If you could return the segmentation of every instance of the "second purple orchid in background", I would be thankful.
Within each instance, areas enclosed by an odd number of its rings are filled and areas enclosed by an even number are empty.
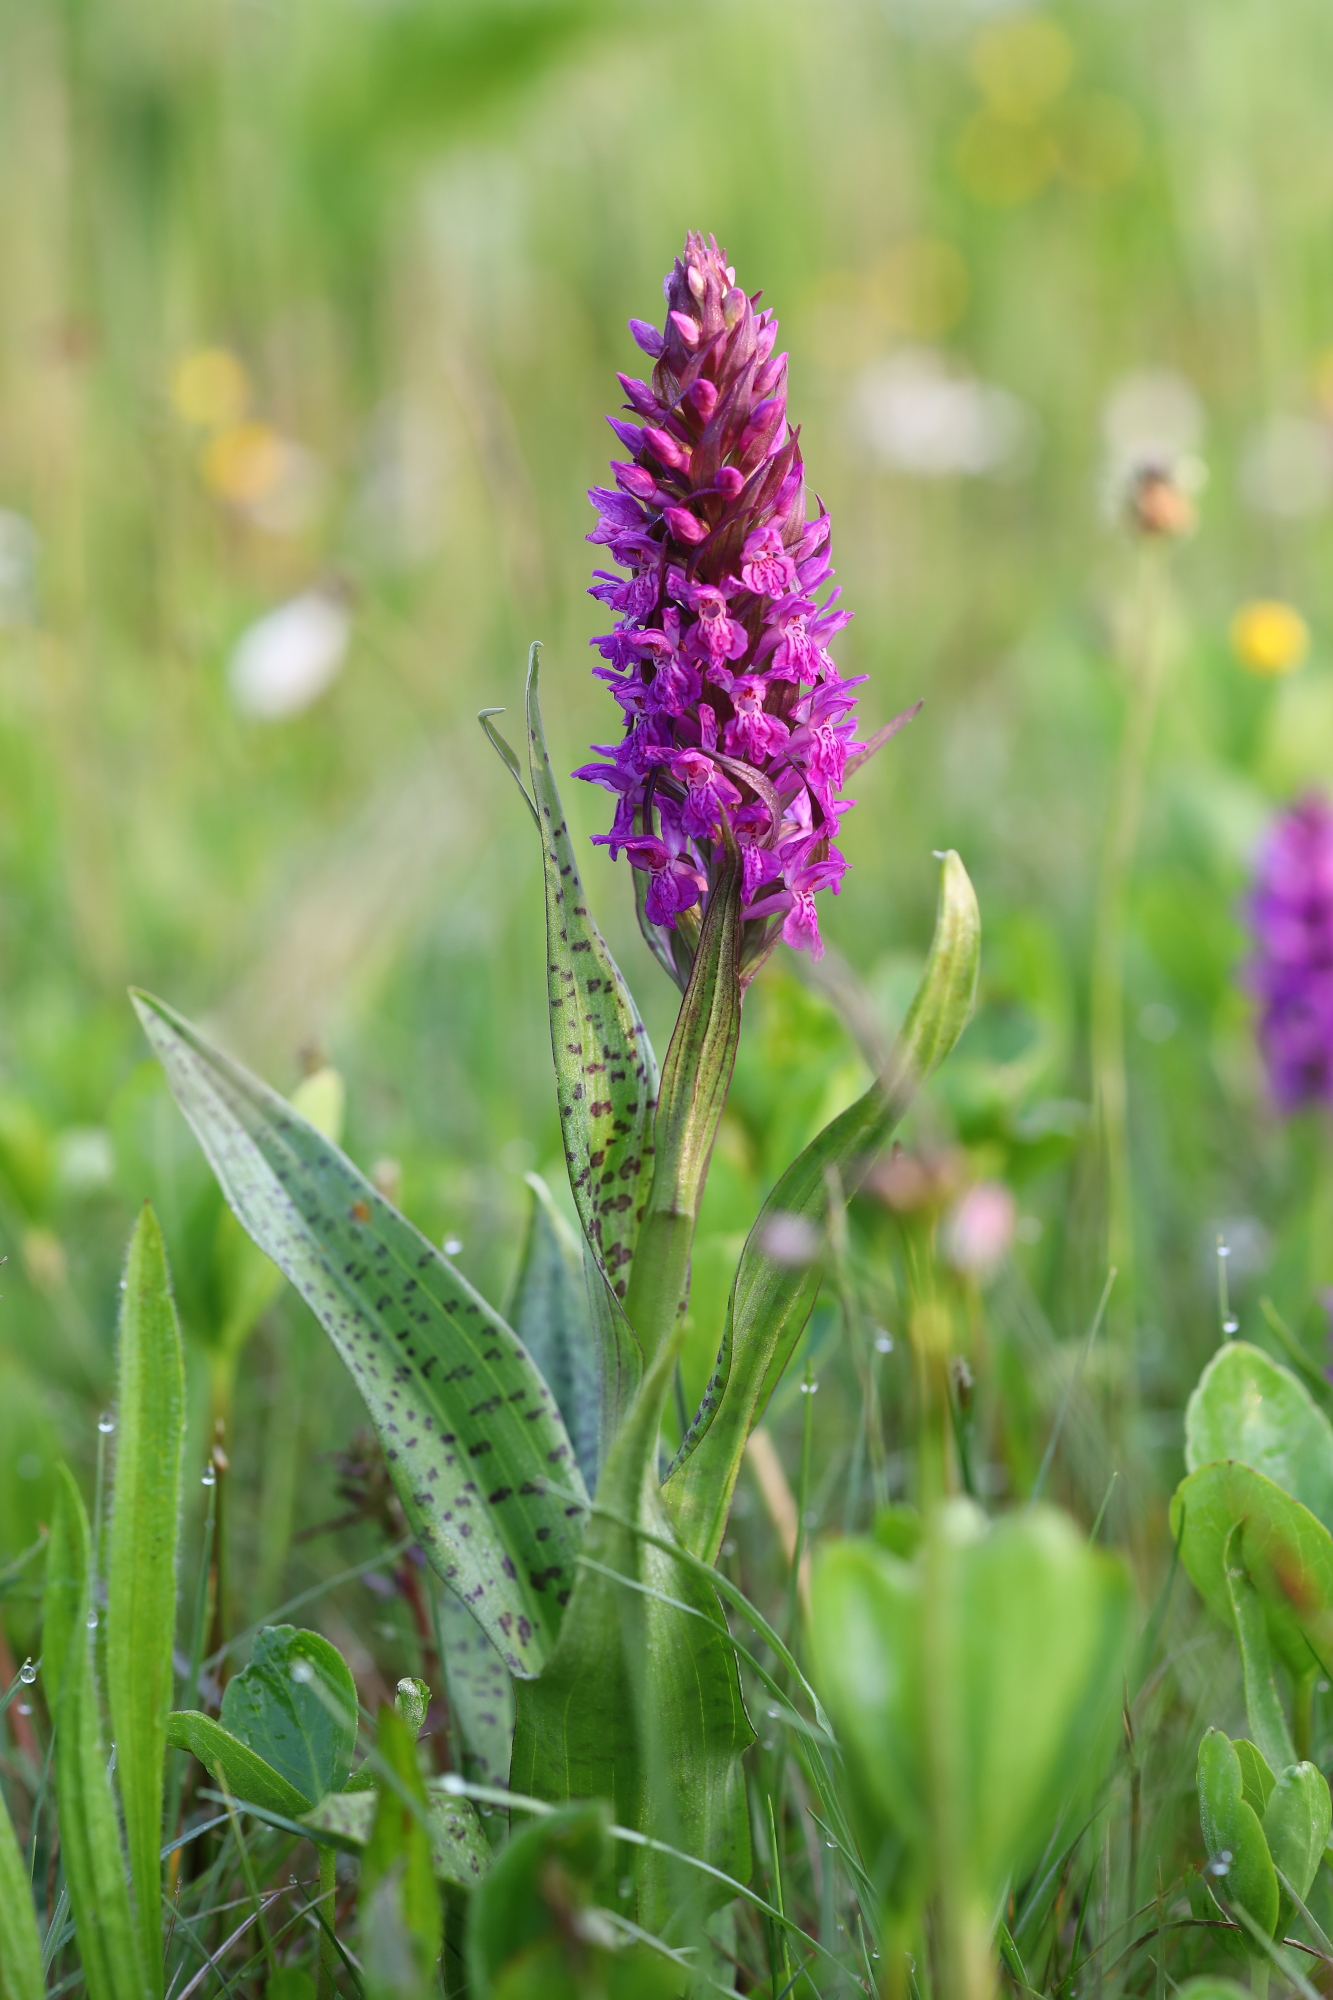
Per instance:
[[[630,331],[654,363],[651,384],[621,375],[632,420],[608,419],[630,457],[613,463],[614,487],[592,489],[600,520],[591,535],[627,574],[598,570],[592,593],[620,615],[612,631],[593,641],[625,720],[624,736],[575,774],[618,795],[612,830],[595,838],[642,873],[640,909],[649,941],[683,984],[700,918],[730,844],[739,852],[743,919],[742,975],[747,981],[781,939],[818,957],[823,949],[814,897],[825,887],[837,891],[848,863],[834,844],[840,817],[853,802],[840,796],[846,776],[907,717],[903,715],[868,745],[856,740],[856,679],[839,676],[827,645],[849,619],[834,589],[821,603],[816,595],[832,575],[829,517],[823,508],[809,521],[799,438],[786,419],[786,354],[776,354],[777,320],[743,292],[714,240],[692,232],[665,285],[668,310],[663,331],[634,319]]]

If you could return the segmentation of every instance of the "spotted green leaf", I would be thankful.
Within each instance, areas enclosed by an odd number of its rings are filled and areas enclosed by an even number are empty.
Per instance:
[[[477,1783],[501,1786],[508,1784],[514,1723],[514,1684],[499,1654],[459,1599],[446,1589],[439,1594],[438,1619],[450,1710],[462,1740],[460,1763],[464,1776]]]
[[[435,1879],[472,1889],[490,1865],[491,1848],[482,1829],[475,1806],[467,1799],[450,1797],[427,1785],[426,1821]],[[303,1823],[347,1851],[356,1852],[366,1847],[371,1837],[378,1806],[377,1790],[330,1793],[314,1809],[301,1815]]]
[[[793,1265],[769,1254],[769,1231],[775,1215],[796,1215],[822,1225],[828,1201],[827,1170],[835,1167],[845,1188],[852,1188],[891,1135],[919,1087],[950,1052],[966,1024],[974,1002],[980,951],[980,919],[974,891],[960,858],[952,850],[943,857],[936,927],[925,970],[885,1072],[857,1102],[831,1122],[784,1173],[768,1198],[746,1242],[731,1291],[720,1352],[705,1395],[665,1484],[664,1495],[678,1533],[692,1551],[712,1562],[719,1550],[746,1440],[782,1374],[817,1296],[822,1274],[820,1264]]]
[[[119,1333],[115,1476],[110,1529],[106,1659],[108,1707],[117,1750],[117,1771],[142,1955],[157,1990],[161,1979],[161,1834],[167,1718],[171,1708],[185,1397],[183,1354],[161,1233],[152,1210],[145,1204],[132,1235],[126,1264]]]
[[[554,1395],[570,1436],[581,1471],[590,1486],[596,1482],[599,1418],[596,1339],[591,1318],[580,1243],[555,1205],[546,1183],[536,1174],[527,1175],[533,1203],[507,1315]]]
[[[589,911],[546,745],[538,695],[538,647],[530,653],[526,700],[530,779],[542,837],[548,948],[548,999],[562,1136],[571,1186],[584,1232],[616,1296],[623,1300],[653,1168],[651,1133],[658,1086],[657,1068],[647,1033],[624,981]]]
[[[581,1516],[582,1481],[555,1402],[520,1340],[444,1255],[386,1200],[337,1147],[279,1096],[220,1051],[163,1003],[141,993],[134,1000],[149,1039],[238,1219],[304,1297],[352,1372],[384,1446],[386,1461],[410,1522],[434,1567],[463,1599],[516,1675],[536,1673],[550,1652],[572,1584]]]

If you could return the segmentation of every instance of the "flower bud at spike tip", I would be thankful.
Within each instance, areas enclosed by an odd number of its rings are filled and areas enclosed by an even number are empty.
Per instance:
[[[1309,1105],[1333,1103],[1333,808],[1318,795],[1308,797],[1275,821],[1261,850],[1248,912],[1256,949],[1247,969],[1247,983],[1260,1002],[1259,1037],[1274,1097],[1281,1111],[1289,1114]]]
[[[839,677],[827,646],[851,616],[823,588],[832,575],[827,516],[808,520],[801,453],[786,413],[786,356],[775,353],[777,322],[741,289],[715,241],[692,232],[667,281],[664,329],[630,321],[634,341],[655,360],[651,385],[619,377],[640,428],[613,418],[617,439],[633,460],[614,466],[615,484],[590,493],[600,519],[589,539],[608,551],[619,572],[599,571],[591,593],[618,615],[614,629],[593,641],[624,719],[624,737],[575,774],[612,792],[618,801],[610,834],[595,837],[646,875],[645,927],[691,945],[723,861],[727,830],[742,855],[742,978],[748,979],[780,940],[821,955],[815,896],[826,887],[836,893],[847,865],[834,843],[841,814],[854,802],[840,797],[849,758],[857,754],[854,681]]]

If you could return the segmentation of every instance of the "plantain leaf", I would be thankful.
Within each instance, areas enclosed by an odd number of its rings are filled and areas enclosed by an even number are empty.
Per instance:
[[[168,1718],[168,1742],[172,1747],[189,1751],[211,1772],[220,1774],[227,1788],[237,1799],[289,1818],[296,1818],[310,1810],[313,1801],[248,1745],[214,1719],[198,1711],[176,1711]]]
[[[1248,1343],[1232,1341],[1221,1347],[1206,1367],[1186,1410],[1186,1463],[1189,1473],[1220,1460],[1235,1460],[1252,1467],[1288,1492],[1328,1528],[1333,1529],[1333,1426],[1294,1374]]]
[[[656,1478],[657,1431],[679,1344],[679,1335],[661,1348],[604,1466],[598,1497],[608,1511],[591,1517],[573,1599],[553,1655],[539,1679],[518,1682],[511,1789],[553,1802],[599,1797],[611,1801],[617,1822],[664,1838],[741,1881],[749,1876],[749,1837],[741,1754],[753,1738],[741,1695],[735,1655],[712,1587],[620,1522],[629,1521],[669,1539]],[[661,1856],[639,1850],[636,1920],[654,1932],[671,1930],[682,1917],[682,1888]]]
[[[1262,1816],[1263,1831],[1275,1867],[1302,1901],[1307,1898],[1326,1848],[1333,1819],[1328,1781],[1312,1762],[1291,1763],[1277,1778]],[[1282,1889],[1278,1928],[1283,1929],[1295,1910],[1291,1897]]]
[[[845,1188],[852,1188],[894,1130],[918,1088],[954,1047],[973,1009],[979,960],[980,922],[974,891],[958,855],[951,851],[943,856],[936,927],[926,967],[886,1070],[865,1095],[826,1127],[779,1179],[749,1235],[733,1283],[720,1352],[711,1380],[662,1491],[677,1531],[687,1548],[713,1562],[721,1543],[745,1443],[786,1366],[819,1291],[820,1265],[794,1266],[771,1255],[767,1247],[774,1217],[793,1214],[822,1224],[827,1206],[827,1170],[835,1167]]]
[[[54,1694],[56,1733],[56,1799],[64,1868],[88,2000],[142,2000],[147,1984],[130,1900],[119,1826],[107,1768],[109,1752],[101,1740],[91,1655],[91,1536],[82,1498],[66,1466],[60,1466],[51,1530],[44,1650]]]
[[[467,1889],[475,1887],[490,1865],[491,1851],[472,1801],[443,1795],[427,1785],[426,1822],[435,1879]],[[302,1822],[347,1851],[356,1852],[368,1846],[379,1806],[377,1790],[329,1793],[314,1809],[301,1815]]]
[[[106,1667],[108,1701],[142,1957],[157,1993],[162,1985],[160,1852],[167,1720],[171,1708],[185,1397],[183,1354],[161,1233],[151,1207],[144,1205],[128,1250],[120,1322],[117,1403],[118,1421],[108,1580]]]
[[[530,651],[526,698],[530,777],[542,836],[548,955],[548,1002],[562,1136],[572,1193],[589,1247],[617,1300],[625,1297],[643,1209],[652,1179],[652,1124],[658,1088],[657,1067],[648,1037],[626,985],[589,912],[545,741],[538,695],[538,646]],[[623,1399],[610,1409],[603,1403],[602,1436],[609,1441],[632,1398],[639,1372],[633,1355],[618,1351],[634,1341],[624,1319],[607,1314],[603,1331],[615,1341],[617,1352],[601,1359],[602,1380]]]
[[[221,1707],[220,1725],[261,1757],[312,1805],[331,1791],[340,1790],[347,1781],[356,1740],[357,1696],[354,1680],[341,1654],[322,1634],[289,1626],[264,1627],[257,1636],[248,1666],[228,1682]]]
[[[514,1722],[513,1683],[501,1657],[463,1604],[447,1589],[439,1594],[438,1619],[450,1708],[462,1739],[461,1766],[464,1776],[475,1783],[504,1786],[509,1778]]]
[[[4,1799],[0,1795],[0,2000],[43,2000],[45,1989],[41,1948],[30,1881]]]
[[[599,1410],[596,1344],[582,1262],[582,1249],[554,1203],[546,1183],[536,1174],[526,1176],[533,1198],[527,1231],[507,1316],[554,1395],[568,1431],[581,1470],[590,1487],[596,1482]]]
[[[1270,1642],[1292,1675],[1303,1677],[1317,1664],[1327,1674],[1333,1655],[1333,1537],[1309,1510],[1257,1470],[1231,1461],[1201,1467],[1181,1482],[1173,1498],[1169,1522],[1185,1569],[1208,1606],[1224,1624],[1234,1622],[1228,1582],[1228,1546],[1232,1528],[1241,1523],[1239,1547],[1244,1568],[1263,1601]]]
[[[338,1148],[274,1092],[221,1052],[159,1000],[135,994],[139,1016],[238,1219],[305,1298],[352,1372],[383,1443],[387,1463],[409,1520],[433,1565],[465,1602],[516,1675],[536,1673],[550,1652],[572,1584],[581,1513],[582,1482],[559,1411],[522,1343],[441,1252],[389,1204]],[[567,1495],[558,1499],[549,1488],[553,1476]]]

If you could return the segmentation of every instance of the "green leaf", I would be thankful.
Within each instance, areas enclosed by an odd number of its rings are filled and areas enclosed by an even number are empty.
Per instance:
[[[730,1087],[740,1029],[741,863],[733,846],[713,883],[690,978],[665,1060],[654,1127],[654,1170],[624,1309],[649,1362],[672,1336],[687,1307],[690,1256],[700,1203],[717,1130]]]
[[[1276,1869],[1303,1903],[1307,1899],[1329,1839],[1333,1811],[1327,1779],[1315,1765],[1307,1761],[1287,1767],[1277,1779],[1262,1817],[1263,1832]],[[1294,1911],[1294,1903],[1281,1885],[1278,1928],[1284,1930]]]
[[[0,2000],[42,2000],[45,1992],[41,1945],[30,1881],[4,1799],[0,1795]]]
[[[346,1783],[355,1746],[358,1710],[355,1683],[340,1653],[322,1634],[289,1626],[265,1627],[257,1635],[249,1665],[227,1683],[220,1712],[221,1725],[284,1778],[311,1805]]]
[[[814,1567],[810,1632],[818,1685],[837,1727],[867,1855],[899,1870],[891,1899],[956,1882],[966,1906],[991,1909],[1010,1876],[1036,1859],[1063,1810],[1089,1797],[1114,1748],[1114,1725],[1132,1633],[1133,1608],[1123,1564],[1088,1545],[1072,1523],[1050,1510],[1036,1509],[989,1527],[968,1502],[942,1509],[910,1565],[870,1540],[844,1540],[822,1550]]]
[[[625,1299],[643,1206],[652,1180],[652,1123],[657,1093],[657,1067],[648,1037],[625,982],[590,915],[546,745],[538,695],[538,646],[530,651],[526,698],[530,778],[542,837],[548,949],[548,1000],[560,1122],[571,1187],[585,1236],[617,1299]],[[609,1440],[623,1411],[603,1408],[603,1437]]]
[[[1333,1426],[1296,1376],[1254,1346],[1236,1340],[1221,1347],[1205,1369],[1186,1409],[1186,1466],[1191,1473],[1208,1463],[1231,1459],[1246,1464],[1288,1492],[1328,1528],[1333,1529]]]
[[[614,1857],[607,1807],[596,1802],[571,1806],[533,1823],[514,1836],[471,1901],[465,1940],[471,2000],[585,2000],[594,1993],[608,2000],[672,2000],[683,1989],[680,1967],[641,1946],[627,1946],[595,1905],[596,1891],[609,1885]]]
[[[399,1715],[386,1704],[378,1712],[377,1747],[385,1772],[375,1795],[375,1813],[362,1857],[360,1898],[363,1923],[368,1995],[425,1991],[429,1976],[438,1959],[442,1940],[441,1898],[435,1882],[430,1839],[426,1827],[429,1803],[418,1766],[414,1740]],[[397,1969],[386,1978],[387,1964],[405,1948],[411,1963],[407,1979]]]
[[[448,1589],[440,1592],[438,1616],[450,1708],[462,1738],[461,1768],[465,1777],[476,1783],[504,1786],[509,1780],[514,1722],[514,1684],[501,1657],[464,1605]]]
[[[1261,1820],[1276,1781],[1269,1765],[1255,1743],[1242,1738],[1233,1740],[1241,1770],[1244,1797]]]
[[[264,2000],[316,2000],[316,1987],[312,1976],[305,1969],[288,1965],[279,1967],[269,1978],[264,1988]]]
[[[115,1475],[110,1531],[106,1655],[107,1691],[141,1952],[157,1992],[161,1987],[161,1841],[167,1721],[171,1708],[185,1400],[183,1356],[162,1236],[151,1207],[143,1207],[129,1245],[120,1318]]]
[[[220,1774],[226,1788],[235,1798],[289,1818],[299,1818],[310,1809],[311,1801],[251,1748],[224,1728],[217,1720],[197,1711],[176,1711],[168,1718],[168,1743],[175,1748],[189,1750],[211,1773]]]
[[[716,1595],[694,1572],[619,1522],[624,1521],[669,1538],[655,1475],[658,1427],[678,1348],[674,1340],[662,1348],[605,1463],[598,1498],[615,1520],[597,1511],[589,1522],[575,1594],[553,1656],[539,1679],[517,1683],[511,1789],[554,1802],[590,1797],[610,1799],[618,1823],[668,1840],[733,1876],[749,1876],[749,1838],[741,1754],[753,1739],[741,1694],[736,1662]],[[637,1922],[664,1933],[681,1913],[682,1885],[663,1856],[637,1849]]]
[[[1233,1745],[1222,1731],[1210,1728],[1200,1743],[1196,1778],[1201,1823],[1215,1891],[1222,1901],[1242,1907],[1266,1936],[1274,1935],[1279,1913],[1279,1894],[1275,1871],[1261,1823],[1245,1799],[1240,1765]]]
[[[468,1889],[474,1888],[491,1863],[491,1849],[483,1831],[475,1808],[469,1800],[443,1795],[428,1785],[427,1828],[435,1879]],[[302,1822],[348,1851],[360,1851],[370,1842],[378,1809],[378,1790],[332,1793],[310,1811],[301,1815]]]
[[[440,1251],[391,1206],[341,1152],[286,1102],[217,1049],[162,1003],[140,993],[134,999],[146,1032],[240,1222],[300,1291],[348,1365],[371,1413],[404,1509],[432,1564],[463,1599],[516,1674],[535,1673],[550,1651],[573,1577],[581,1509],[548,1490],[551,1478],[581,1494],[582,1483],[562,1421],[544,1382],[520,1341]]]
[[[1255,1744],[1269,1768],[1281,1769],[1295,1762],[1295,1751],[1276,1685],[1266,1617],[1262,1599],[1245,1570],[1243,1558],[1243,1525],[1237,1522],[1230,1531],[1225,1552],[1226,1580],[1234,1627],[1241,1652],[1247,1714]]]
[[[116,1808],[107,1772],[108,1752],[100,1734],[89,1622],[92,1609],[90,1530],[82,1499],[67,1467],[60,1467],[48,1555],[48,1589],[44,1653],[54,1700],[56,1732],[56,1799],[63,1862],[88,2000],[141,2000],[147,1985],[130,1899]]]
[[[548,1186],[537,1174],[526,1175],[533,1198],[526,1235],[507,1316],[556,1399],[581,1470],[590,1487],[596,1480],[598,1454],[599,1396],[595,1332],[591,1321],[581,1246],[555,1206]]]
[[[865,1095],[826,1127],[779,1179],[750,1232],[733,1283],[722,1342],[712,1379],[663,1489],[666,1503],[685,1546],[712,1562],[719,1550],[746,1441],[790,1358],[817,1295],[822,1275],[819,1264],[801,1267],[775,1260],[767,1248],[773,1217],[786,1214],[823,1224],[828,1198],[827,1169],[836,1167],[845,1189],[852,1189],[888,1140],[919,1087],[952,1049],[968,1020],[974,1001],[980,950],[980,921],[974,892],[959,857],[951,851],[943,857],[937,923],[926,967],[886,1070]]]
[[[1227,1572],[1227,1546],[1233,1526],[1243,1524],[1239,1550],[1247,1573],[1264,1602],[1270,1642],[1289,1671],[1299,1677],[1333,1659],[1333,1537],[1307,1509],[1262,1474],[1242,1464],[1228,1461],[1201,1467],[1179,1484],[1171,1504],[1170,1523],[1185,1570],[1214,1615],[1227,1626],[1234,1622]]]

